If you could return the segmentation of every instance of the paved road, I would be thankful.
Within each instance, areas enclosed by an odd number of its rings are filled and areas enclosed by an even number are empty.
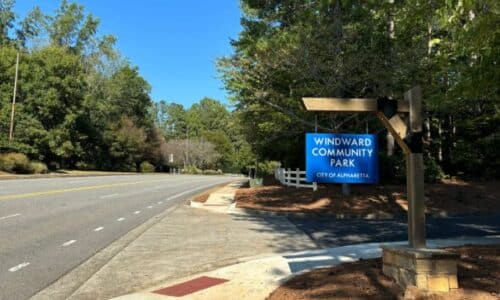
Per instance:
[[[128,176],[117,176],[12,180],[0,181],[0,300],[26,299],[45,287],[121,236],[168,208],[211,186],[234,180],[228,177],[208,176],[157,175],[132,175]]]

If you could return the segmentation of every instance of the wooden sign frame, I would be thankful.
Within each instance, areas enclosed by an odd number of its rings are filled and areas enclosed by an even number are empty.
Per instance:
[[[416,86],[404,94],[404,100],[392,100],[385,98],[374,99],[366,98],[316,98],[306,97],[302,98],[304,106],[307,111],[318,112],[353,113],[375,113],[387,129],[394,137],[399,146],[403,149],[406,159],[407,197],[409,203],[408,208],[408,238],[409,246],[413,248],[425,248],[426,246],[424,183],[424,167],[422,149],[422,91],[420,87]],[[408,122],[404,121],[400,114],[408,115]]]

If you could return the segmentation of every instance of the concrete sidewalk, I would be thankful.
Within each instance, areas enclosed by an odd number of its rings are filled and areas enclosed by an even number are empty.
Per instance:
[[[116,298],[120,300],[145,299],[151,300],[156,299],[186,299],[207,300],[214,299],[223,300],[228,299],[253,300],[264,299],[273,291],[289,278],[312,269],[337,265],[346,262],[352,262],[361,259],[366,259],[380,257],[382,253],[380,245],[402,245],[408,242],[394,242],[392,243],[371,243],[299,252],[256,259],[185,278],[164,283],[144,291]],[[480,238],[470,238],[429,240],[427,245],[431,248],[436,248],[469,244],[500,244],[500,235]],[[214,279],[221,279],[226,281],[205,288],[201,285],[191,284],[191,287],[185,287],[194,280],[207,277]],[[176,287],[185,282],[182,292],[189,293],[184,296],[168,296],[176,293]]]
[[[241,258],[262,254],[279,253],[309,249],[317,249],[315,243],[305,234],[299,230],[283,216],[256,216],[240,214],[223,214],[210,211],[226,207],[230,204],[238,185],[233,184],[219,190],[214,198],[207,201],[211,209],[197,209],[184,204],[170,212],[148,229],[111,259],[82,285],[68,295],[53,293],[40,293],[49,296],[35,299],[106,299],[145,289],[171,281],[241,262]]]

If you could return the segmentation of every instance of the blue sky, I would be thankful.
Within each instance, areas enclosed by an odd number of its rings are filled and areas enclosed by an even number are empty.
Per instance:
[[[216,57],[231,54],[230,38],[236,38],[241,28],[239,23],[241,14],[238,0],[147,0],[137,1],[115,0],[75,0],[85,7],[87,13],[91,13],[101,20],[99,34],[113,34],[118,38],[117,49],[134,64],[138,66],[141,74],[152,86],[152,96],[154,100],[164,99],[169,102],[175,102],[188,106],[206,96],[228,103],[222,82],[218,79],[215,64]],[[59,5],[59,0],[17,0],[15,10],[19,17],[23,18],[31,8],[37,5],[47,14],[52,15]]]

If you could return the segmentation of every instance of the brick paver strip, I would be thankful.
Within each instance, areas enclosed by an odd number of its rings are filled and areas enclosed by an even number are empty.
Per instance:
[[[176,297],[180,297],[217,285],[221,284],[229,280],[203,276],[186,282],[178,284],[155,291],[154,293],[163,295]]]

